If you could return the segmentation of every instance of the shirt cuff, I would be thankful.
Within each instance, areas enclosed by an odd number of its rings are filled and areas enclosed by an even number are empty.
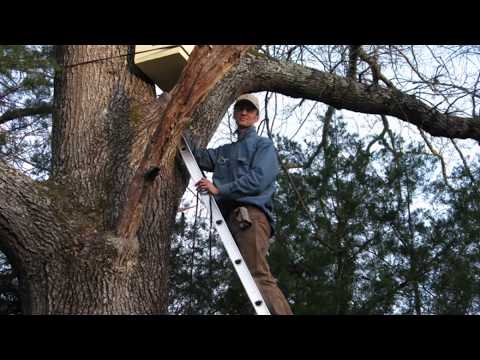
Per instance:
[[[226,195],[230,193],[231,191],[231,183],[226,183],[228,184],[223,184],[216,186],[219,191],[219,194],[217,195]]]

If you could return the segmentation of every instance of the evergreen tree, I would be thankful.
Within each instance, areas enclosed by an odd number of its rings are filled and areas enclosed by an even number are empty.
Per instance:
[[[281,287],[287,295],[295,314],[424,314],[473,313],[478,310],[478,247],[474,237],[478,230],[478,188],[471,183],[478,173],[468,176],[459,168],[453,172],[457,189],[446,186],[443,178],[431,177],[440,167],[438,158],[424,153],[422,144],[409,143],[389,131],[364,139],[348,132],[341,118],[335,118],[335,126],[328,128],[328,141],[324,144],[308,143],[300,144],[285,138],[276,138],[280,161],[289,172],[283,171],[278,179],[278,188],[274,200],[276,235],[270,250],[269,261]],[[196,233],[198,247],[195,260],[196,283],[192,283],[189,277],[193,228],[182,215],[179,225],[182,235],[172,242],[172,290],[171,297],[177,300],[195,298],[196,309],[192,312],[180,311],[178,313],[202,313],[251,314],[251,307],[220,243],[215,241],[217,273],[211,278],[206,269],[206,231]],[[434,203],[441,203],[447,212],[435,211]],[[181,250],[180,237],[184,244]]]
[[[55,68],[53,46],[39,45],[0,45],[0,156],[5,160],[34,177],[46,178],[49,174],[50,168],[50,136],[54,72]]]

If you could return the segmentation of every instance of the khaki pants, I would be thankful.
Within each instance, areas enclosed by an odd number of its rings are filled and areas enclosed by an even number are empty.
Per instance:
[[[238,222],[235,218],[234,211],[229,215],[228,224],[234,238],[245,261],[270,311],[274,315],[291,315],[293,314],[285,297],[279,288],[276,279],[272,276],[266,257],[269,246],[269,239],[271,235],[271,227],[265,214],[259,209],[253,206],[245,206],[248,211],[252,225],[246,229],[241,229]]]

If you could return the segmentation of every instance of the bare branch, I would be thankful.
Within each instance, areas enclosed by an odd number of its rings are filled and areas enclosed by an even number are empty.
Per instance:
[[[383,81],[389,88],[395,88],[395,87],[392,82],[385,77],[382,73],[380,67],[377,60],[373,57],[368,55],[362,47],[358,47],[357,49],[357,53],[359,57],[369,65],[372,71],[373,76],[374,80],[379,79]],[[379,81],[375,81],[376,83]]]
[[[472,174],[464,156],[462,152],[456,143],[454,139],[450,139],[452,143],[459,155],[464,166],[465,170],[466,173],[472,183],[473,186],[476,186],[476,182],[475,179]]]
[[[72,238],[74,232],[62,213],[58,209],[57,204],[49,194],[46,186],[36,183],[28,177],[18,172],[0,160],[0,249],[5,253],[21,276],[24,269],[23,265],[28,262],[38,261],[48,255],[63,248],[68,240]],[[73,217],[68,221],[74,221]]]
[[[413,124],[434,136],[465,139],[469,138],[480,141],[480,121],[475,118],[460,117],[440,112],[433,107],[429,106],[414,96],[395,89],[391,89],[378,86],[370,86],[353,81],[347,78],[295,64],[278,61],[253,55],[244,58],[242,69],[249,68],[251,76],[250,81],[244,81],[243,85],[245,91],[275,91],[296,98],[303,98],[320,101],[339,109],[343,109],[370,114],[389,115]]]
[[[307,114],[302,121],[297,129],[294,133],[290,138],[289,140],[291,140],[296,136],[303,126],[308,119],[309,119],[310,115],[315,108],[318,104],[316,103],[314,103],[312,107],[310,109]]]
[[[448,181],[448,177],[446,171],[446,166],[445,161],[443,157],[434,147],[428,139],[423,130],[419,128],[418,129],[420,134],[423,139],[427,145],[432,154],[440,160],[442,170],[442,174],[445,184],[451,191],[455,191],[455,189],[450,185]]]
[[[12,120],[28,116],[43,115],[48,115],[52,113],[53,109],[52,104],[48,103],[42,103],[38,105],[33,107],[9,110],[0,116],[0,124],[2,124]]]
[[[325,114],[324,119],[324,123],[322,133],[322,139],[320,143],[317,147],[317,148],[307,161],[305,163],[303,166],[304,170],[305,169],[309,168],[314,160],[320,153],[322,149],[325,151],[328,145],[328,132],[330,127],[331,121],[335,112],[335,108],[329,106]]]

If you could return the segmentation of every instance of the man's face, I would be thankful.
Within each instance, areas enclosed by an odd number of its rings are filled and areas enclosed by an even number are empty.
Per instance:
[[[239,128],[246,128],[250,127],[258,121],[259,117],[257,110],[253,104],[249,101],[245,100],[241,100],[235,104],[234,109],[234,118]]]

